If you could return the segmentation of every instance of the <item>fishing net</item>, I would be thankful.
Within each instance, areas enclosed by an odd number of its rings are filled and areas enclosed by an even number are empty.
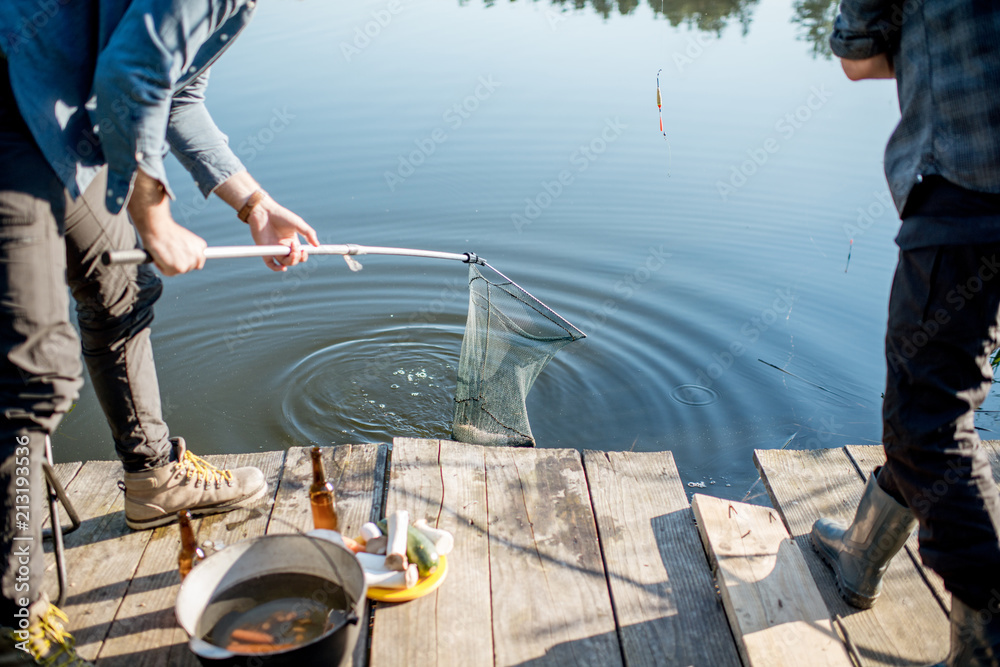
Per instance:
[[[486,445],[534,446],[535,442],[528,422],[526,397],[537,377],[560,348],[585,336],[582,332],[493,267],[489,267],[500,279],[488,280],[476,264],[470,264],[470,300],[466,326],[459,361],[452,437],[457,441]]]

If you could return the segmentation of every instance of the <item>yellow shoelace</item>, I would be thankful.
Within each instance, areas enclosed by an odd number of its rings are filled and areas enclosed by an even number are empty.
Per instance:
[[[43,665],[65,667],[85,667],[89,664],[77,655],[75,648],[75,639],[64,629],[68,621],[68,617],[54,605],[50,604],[45,614],[34,623],[29,630],[30,641],[29,646],[32,655],[36,661]]]
[[[192,453],[188,450],[185,450],[184,459],[182,463],[189,475],[193,474],[207,481],[211,480],[216,482],[223,480],[231,483],[233,480],[232,472],[228,470],[222,470],[211,464],[204,459]]]

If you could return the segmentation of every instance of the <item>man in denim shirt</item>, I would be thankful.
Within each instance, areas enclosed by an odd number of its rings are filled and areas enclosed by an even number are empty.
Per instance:
[[[317,245],[317,234],[302,219],[271,199],[246,171],[205,109],[204,96],[210,65],[245,27],[254,13],[254,1],[191,0],[5,0],[0,5],[0,263],[0,518],[0,664],[82,664],[65,629],[65,617],[41,595],[43,560],[41,539],[44,499],[41,469],[45,439],[72,405],[80,385],[80,343],[68,317],[67,281],[76,301],[83,354],[124,467],[125,511],[127,525],[138,530],[171,522],[182,508],[197,515],[243,507],[263,497],[268,486],[257,468],[219,470],[188,451],[182,438],[170,438],[163,418],[149,338],[152,306],[162,291],[160,280],[149,267],[104,267],[99,260],[104,250],[137,248],[136,232],[162,274],[172,275],[203,267],[205,241],[172,220],[169,203],[172,195],[162,162],[168,149],[183,163],[206,196],[213,192],[236,210],[257,243],[290,245],[289,256],[264,262],[278,272],[307,258],[298,235]],[[29,522],[18,521],[16,509],[30,514]]]
[[[944,665],[1000,665],[1000,497],[974,425],[974,414],[992,387],[991,353],[1000,346],[1000,2],[967,0],[843,0],[830,43],[851,80],[896,78],[902,117],[885,150],[885,172],[903,223],[896,240],[901,250],[890,297],[886,342],[887,382],[883,407],[885,464],[871,475],[852,525],[823,518],[814,525],[811,537],[816,550],[835,571],[843,596],[854,606],[870,607],[878,597],[885,568],[918,523],[921,559],[941,576],[952,595],[952,649]]]

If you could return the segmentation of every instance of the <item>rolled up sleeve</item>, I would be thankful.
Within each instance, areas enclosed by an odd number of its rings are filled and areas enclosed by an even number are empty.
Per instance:
[[[859,60],[873,57],[885,53],[891,53],[899,42],[899,26],[894,20],[892,3],[885,0],[845,0],[841,4],[839,14],[836,18],[830,40],[832,52],[839,57],[851,60]]]
[[[170,110],[167,132],[167,141],[173,153],[192,176],[203,195],[207,197],[217,187],[235,174],[246,169],[243,164],[230,148],[227,136],[218,129],[205,106],[205,92],[209,73],[206,71],[174,96]]]
[[[165,137],[171,105],[171,95],[175,80],[172,56],[156,36],[154,23],[149,14],[129,20],[126,16],[97,60],[93,88],[97,103],[92,117],[99,129],[102,148],[109,167],[106,205],[113,214],[119,212],[125,203],[137,168],[163,183],[169,192],[163,161],[166,151]],[[134,5],[129,11],[139,9]]]
[[[173,199],[162,160],[171,148],[206,195],[231,175],[244,168],[228,146],[228,140],[215,125],[203,104],[208,68],[250,21],[256,2],[252,0],[133,0],[97,59],[93,88],[96,104],[90,115],[98,129],[108,170],[107,209],[116,214],[128,198],[137,168],[161,182]]]

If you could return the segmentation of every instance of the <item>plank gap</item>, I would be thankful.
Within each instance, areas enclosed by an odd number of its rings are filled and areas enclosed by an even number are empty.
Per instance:
[[[622,663],[627,667],[629,663],[626,651],[621,620],[619,616],[618,606],[615,602],[615,594],[612,587],[610,565],[605,550],[605,546],[600,529],[598,524],[597,539],[598,547],[604,570],[605,580],[612,603],[612,612]],[[584,479],[596,522],[597,518],[597,509],[595,505],[590,477],[590,468],[585,464],[583,468]],[[610,457],[604,452],[605,459],[610,465]]]

